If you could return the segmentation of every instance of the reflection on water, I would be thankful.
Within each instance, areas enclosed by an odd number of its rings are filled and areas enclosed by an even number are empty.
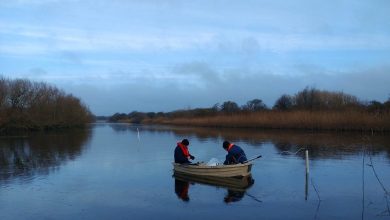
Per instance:
[[[245,191],[237,191],[228,189],[227,195],[225,196],[224,201],[226,203],[237,202],[241,200],[244,196],[245,195]]]
[[[79,129],[75,130],[68,130],[60,132],[47,132],[35,134],[29,136],[15,137],[4,137],[0,138],[0,183],[11,180],[15,178],[20,178],[21,181],[26,181],[31,180],[32,177],[38,175],[46,175],[55,170],[62,164],[69,160],[73,160],[81,154],[82,148],[88,140],[90,136],[90,130],[86,129]]]
[[[245,177],[237,178],[228,178],[207,176],[203,176],[189,175],[175,172],[173,176],[175,179],[175,192],[178,198],[186,202],[190,201],[189,192],[190,184],[201,184],[219,188],[219,187],[228,189],[223,201],[226,203],[237,202],[241,200],[245,195],[247,190],[254,184],[254,180],[251,175]]]
[[[183,180],[176,178],[175,179],[175,192],[178,198],[186,202],[190,201],[189,200],[189,194],[188,196],[189,186],[190,185],[189,181]]]
[[[172,133],[180,139],[182,137],[187,137],[190,139],[196,139],[203,143],[212,140],[230,140],[233,142],[242,142],[254,146],[261,146],[267,143],[273,144],[280,153],[287,152],[296,152],[303,148],[309,150],[312,159],[319,158],[336,158],[342,155],[351,155],[361,153],[362,149],[369,148],[372,154],[378,154],[384,152],[390,160],[390,135],[386,134],[381,134],[373,135],[365,133],[347,132],[333,133],[335,132],[308,132],[296,131],[274,130],[239,129],[229,128],[215,128],[193,127],[157,126],[143,126],[142,129],[151,132],[163,134]],[[129,130],[137,133],[137,126],[128,126],[112,125],[112,128],[117,131]],[[301,154],[295,154],[304,159],[304,155],[301,151]]]

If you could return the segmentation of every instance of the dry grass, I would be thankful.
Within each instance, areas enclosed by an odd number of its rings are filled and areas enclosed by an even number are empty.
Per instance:
[[[342,112],[336,111],[293,111],[289,112],[267,111],[268,112],[243,113],[228,115],[220,115],[207,117],[187,118],[160,118],[144,121],[144,123],[170,124],[177,125],[205,126],[210,127],[225,127],[256,128],[279,129],[299,129],[322,130],[333,130],[348,131],[352,130],[367,131],[390,131],[390,113],[376,114],[370,114],[365,112],[357,111]]]

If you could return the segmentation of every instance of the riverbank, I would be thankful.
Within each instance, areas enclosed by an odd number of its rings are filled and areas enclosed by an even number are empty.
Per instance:
[[[181,125],[188,126],[215,127],[248,128],[275,129],[321,130],[342,131],[365,131],[386,132],[390,131],[390,113],[372,114],[366,112],[356,111],[350,111],[346,112],[342,111],[309,111],[301,110],[299,111],[269,111],[248,113],[226,114],[221,114],[213,116],[197,117],[179,117],[171,118],[165,117],[149,118],[142,121],[142,123],[149,124]]]

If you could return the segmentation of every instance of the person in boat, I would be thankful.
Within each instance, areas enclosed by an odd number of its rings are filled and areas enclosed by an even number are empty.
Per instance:
[[[223,147],[228,153],[224,162],[224,165],[233,164],[243,163],[248,160],[247,159],[246,155],[242,148],[236,145],[231,143],[228,141],[224,141],[223,143]]]
[[[174,152],[174,155],[175,163],[186,164],[191,164],[191,161],[190,163],[189,159],[194,160],[195,158],[194,156],[190,154],[188,149],[189,143],[190,142],[186,139],[184,139],[180,142],[178,142]]]

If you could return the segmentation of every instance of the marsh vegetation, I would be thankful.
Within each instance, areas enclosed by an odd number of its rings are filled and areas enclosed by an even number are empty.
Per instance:
[[[294,95],[289,95],[285,94],[278,98],[272,108],[266,106],[261,99],[256,99],[248,101],[245,105],[241,106],[232,101],[227,101],[220,104],[216,104],[209,108],[201,108],[181,110],[166,113],[162,112],[132,112],[128,114],[122,113],[117,113],[110,117],[110,121],[116,122],[146,123],[219,127],[261,128],[266,129],[294,129],[317,130],[325,130],[348,131],[354,130],[361,131],[390,131],[390,100],[382,103],[378,101],[361,101],[355,96],[339,92],[324,91],[308,87]]]

